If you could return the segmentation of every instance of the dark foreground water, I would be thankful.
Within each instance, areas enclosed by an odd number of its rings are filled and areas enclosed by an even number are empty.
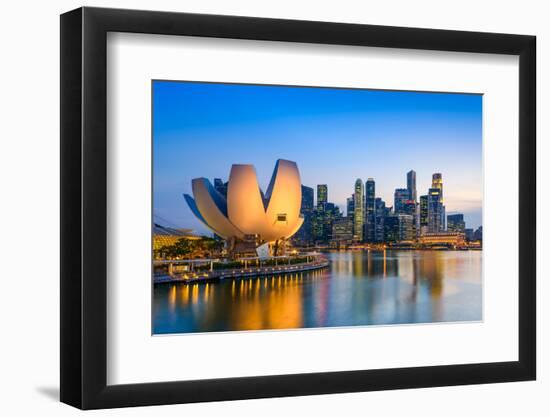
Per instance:
[[[158,285],[154,287],[153,306],[153,330],[154,334],[321,327],[462,321],[477,321],[482,319],[482,253],[478,251],[399,251],[369,252],[356,251],[326,254],[331,261],[330,267],[316,271],[250,279],[227,280],[215,283]]]

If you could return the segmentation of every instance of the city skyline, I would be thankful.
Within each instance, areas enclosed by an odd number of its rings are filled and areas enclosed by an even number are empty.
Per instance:
[[[182,194],[190,192],[190,179],[201,175],[209,179],[220,178],[226,181],[230,166],[235,163],[250,163],[256,166],[260,186],[265,190],[270,177],[270,169],[278,157],[297,161],[303,184],[316,190],[318,185],[327,184],[328,198],[346,214],[346,203],[358,178],[364,183],[371,177],[376,183],[375,197],[385,200],[387,207],[393,206],[394,189],[407,187],[407,173],[414,169],[417,197],[424,195],[432,187],[432,173],[443,173],[445,184],[445,198],[446,214],[462,213],[468,228],[481,226],[482,188],[481,169],[481,96],[456,94],[262,86],[168,82],[154,82],[153,96],[154,118],[153,126],[154,166],[154,213],[176,225],[192,229],[201,234],[210,232],[196,220],[186,205]]]

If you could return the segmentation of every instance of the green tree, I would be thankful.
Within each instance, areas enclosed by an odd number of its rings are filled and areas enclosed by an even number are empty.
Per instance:
[[[167,246],[163,246],[158,252],[166,258],[171,259],[181,257],[204,256],[211,257],[213,254],[218,253],[223,249],[223,241],[207,237],[203,237],[199,239],[194,240],[183,238],[178,240],[175,244]]]
[[[187,256],[191,254],[195,251],[195,246],[193,241],[183,238],[178,240],[175,244],[167,246],[163,246],[160,251],[165,257],[170,259],[179,257],[183,257]]]
[[[215,253],[220,252],[223,248],[223,241],[207,237],[203,237],[199,242],[199,247],[206,252],[211,256]]]

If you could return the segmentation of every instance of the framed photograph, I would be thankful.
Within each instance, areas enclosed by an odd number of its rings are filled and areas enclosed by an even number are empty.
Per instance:
[[[536,377],[535,37],[530,36],[227,16],[92,8],[81,8],[61,15],[61,402],[86,409],[532,380]]]

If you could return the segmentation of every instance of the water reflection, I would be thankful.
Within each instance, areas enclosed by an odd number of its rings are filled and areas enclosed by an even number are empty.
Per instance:
[[[481,320],[482,302],[481,274],[482,252],[428,251],[387,251],[373,252],[353,251],[327,254],[331,261],[330,267],[323,270],[249,279],[228,280],[214,283],[158,285],[154,289],[153,320],[155,333],[176,333],[318,327]]]

